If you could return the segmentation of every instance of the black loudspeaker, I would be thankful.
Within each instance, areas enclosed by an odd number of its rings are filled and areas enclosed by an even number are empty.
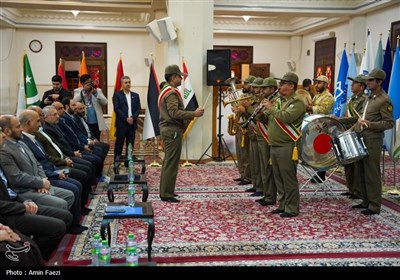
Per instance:
[[[207,85],[210,86],[227,85],[223,82],[231,77],[231,53],[230,49],[218,49],[216,50],[207,50]]]

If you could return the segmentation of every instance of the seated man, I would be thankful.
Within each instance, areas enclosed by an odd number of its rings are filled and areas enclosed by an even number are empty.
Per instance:
[[[14,231],[7,226],[0,224],[0,266],[10,267],[19,266],[44,266],[44,262],[41,254],[39,249],[33,240],[26,236],[18,233]]]

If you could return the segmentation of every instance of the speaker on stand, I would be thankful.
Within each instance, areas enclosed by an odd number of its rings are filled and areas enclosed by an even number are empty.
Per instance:
[[[211,143],[196,163],[196,165],[200,162],[202,158],[206,155],[216,161],[221,162],[227,158],[231,156],[236,166],[237,164],[230,151],[223,137],[221,130],[221,121],[223,116],[221,111],[223,103],[222,92],[222,86],[229,85],[226,81],[231,77],[231,53],[230,49],[220,49],[216,50],[207,50],[207,86],[219,86],[218,95],[219,104],[218,113],[218,131],[217,136]],[[214,143],[218,143],[218,154],[216,158],[207,154],[208,150],[212,147]]]

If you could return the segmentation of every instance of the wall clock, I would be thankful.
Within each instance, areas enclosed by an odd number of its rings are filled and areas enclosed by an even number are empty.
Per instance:
[[[43,46],[42,45],[41,41],[37,40],[32,40],[29,44],[29,48],[32,52],[37,53],[41,51]]]

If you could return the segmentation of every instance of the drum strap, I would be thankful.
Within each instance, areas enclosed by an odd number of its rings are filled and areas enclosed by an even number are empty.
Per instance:
[[[364,108],[362,119],[365,119],[367,109],[369,102],[369,98],[367,98],[367,101]]]

